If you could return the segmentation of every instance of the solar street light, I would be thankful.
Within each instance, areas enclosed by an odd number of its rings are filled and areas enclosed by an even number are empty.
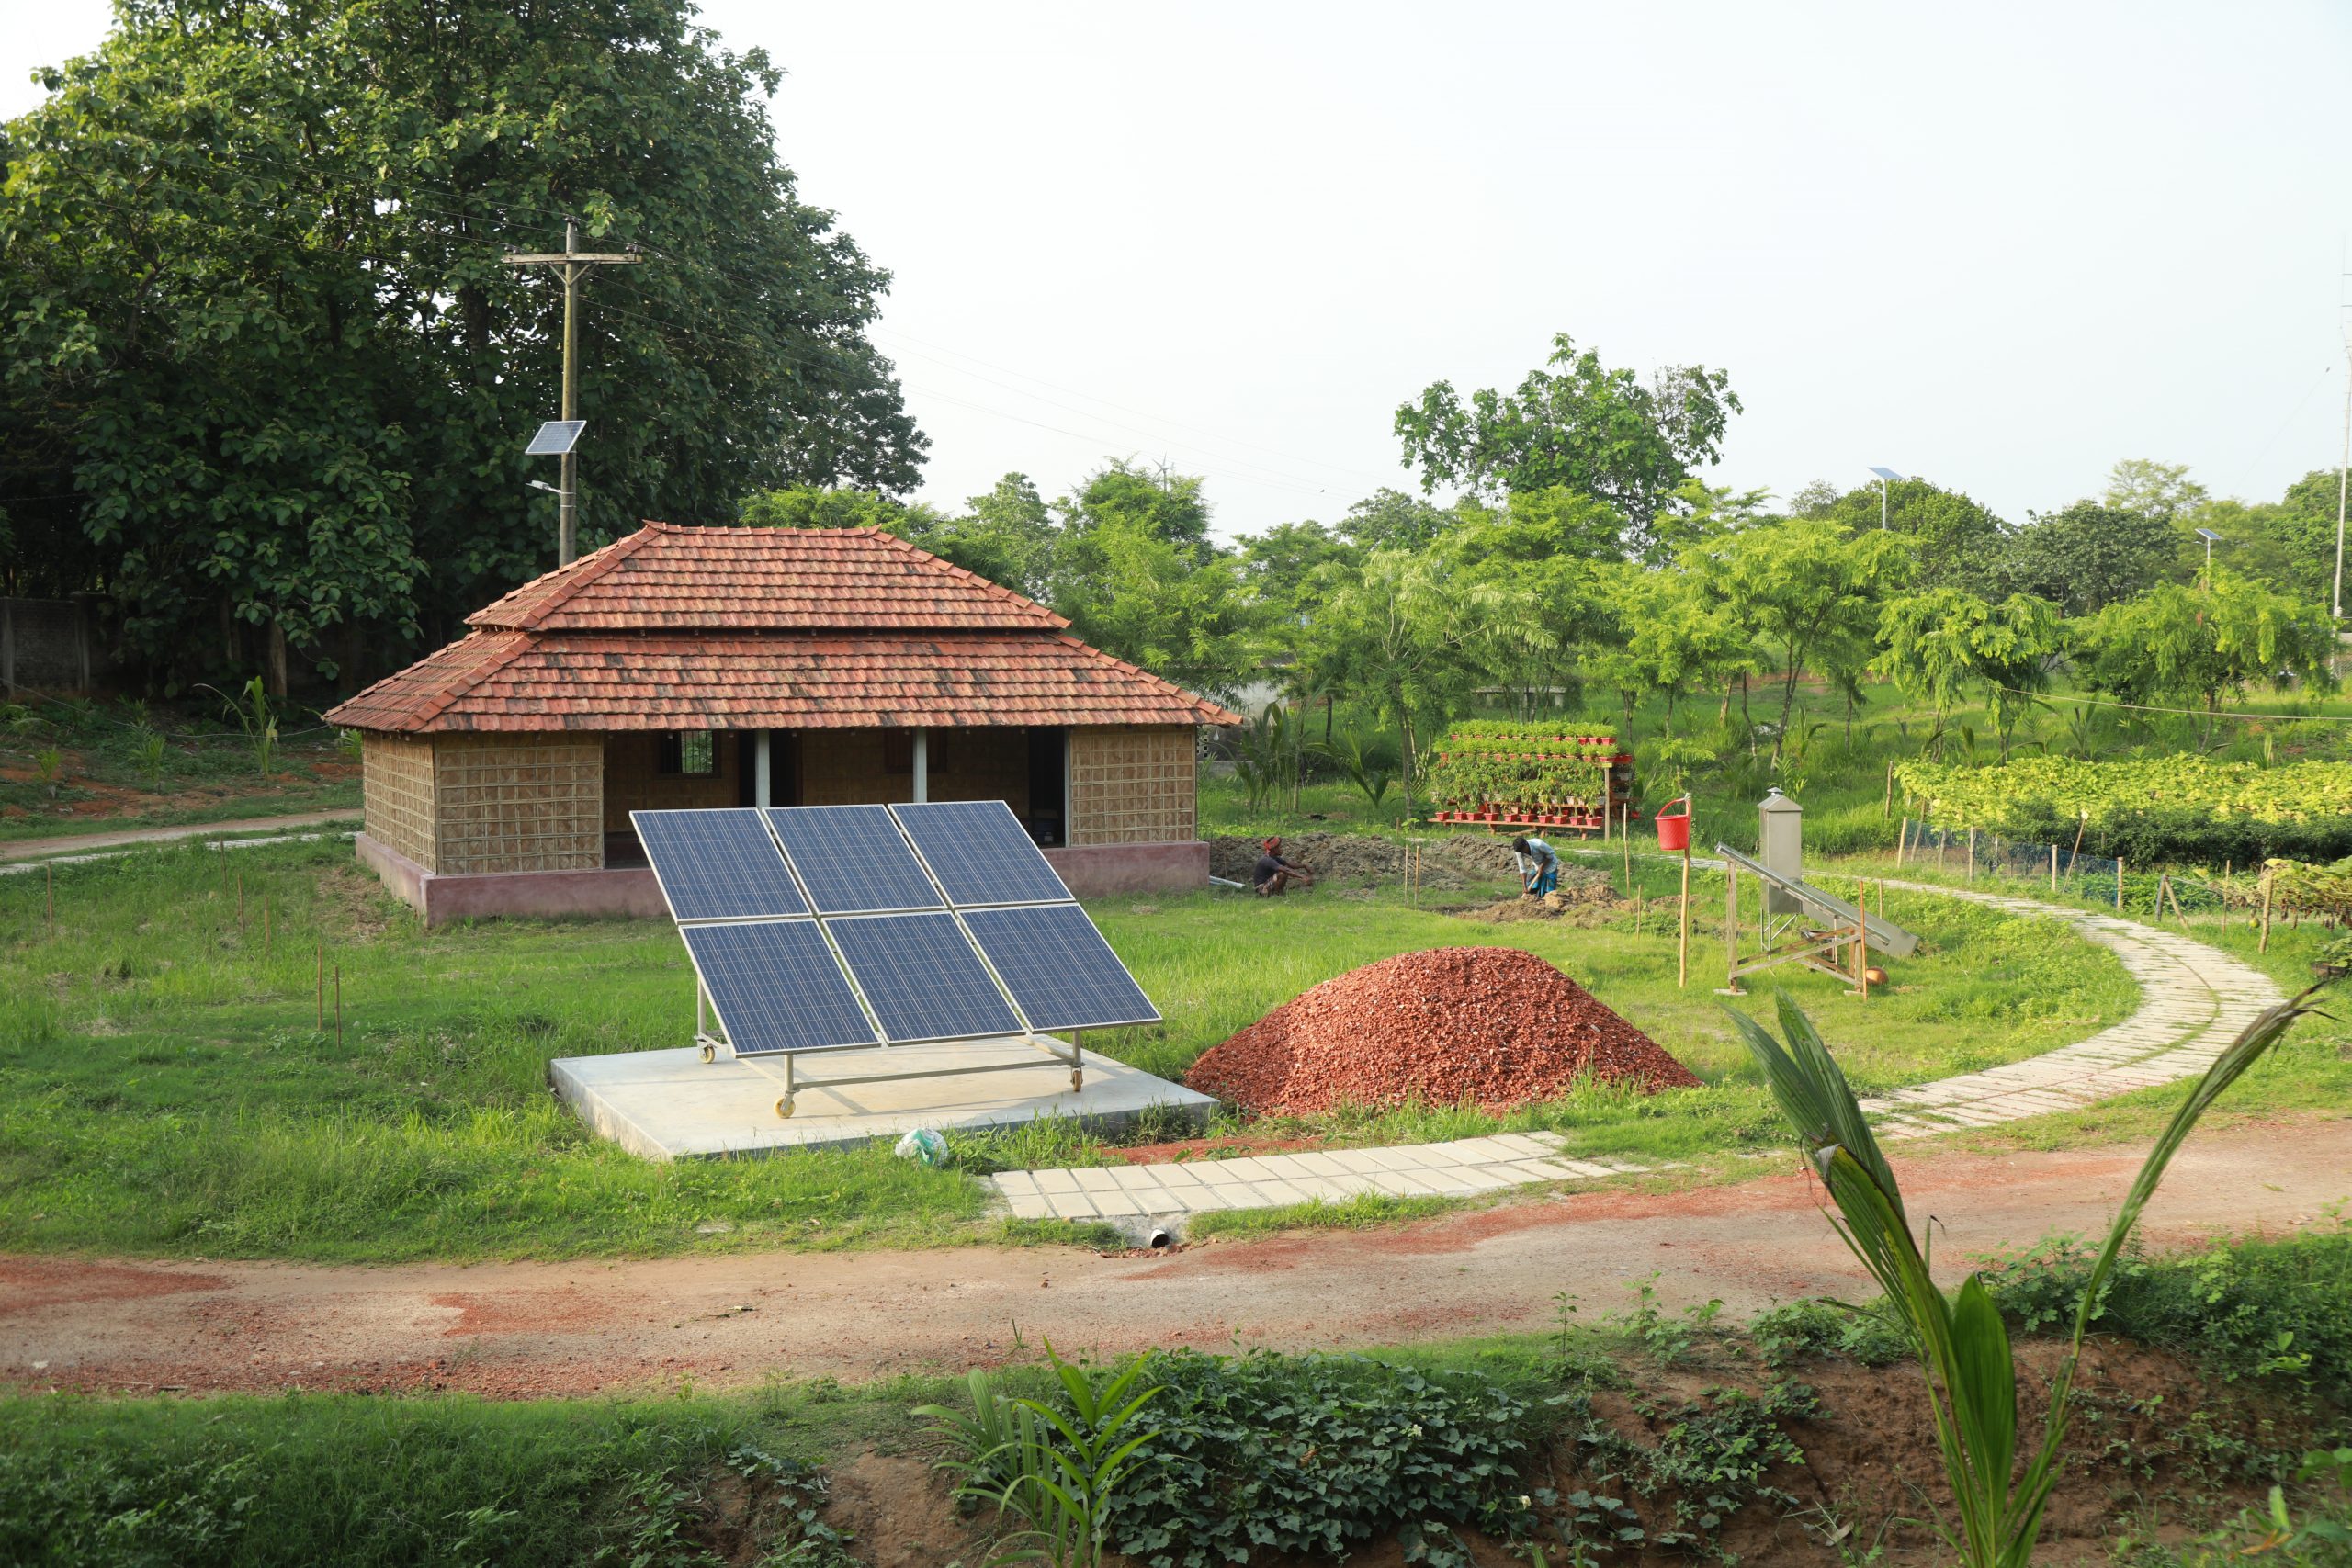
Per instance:
[[[543,480],[532,479],[527,481],[528,487],[557,495],[560,498],[565,496],[567,492],[558,486],[549,484]]]
[[[1882,531],[1888,529],[1888,487],[1891,482],[1903,480],[1905,477],[1886,467],[1872,465],[1868,469],[1880,480],[1882,491]]]
[[[2205,543],[2205,579],[2209,588],[2211,583],[2211,570],[2212,547],[2215,543],[2222,542],[2223,536],[2213,531],[2200,526],[2194,531]]]

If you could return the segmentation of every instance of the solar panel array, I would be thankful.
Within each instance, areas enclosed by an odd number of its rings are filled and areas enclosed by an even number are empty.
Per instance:
[[[1158,1022],[1159,1014],[1006,805],[1000,802],[632,812],[632,819],[731,1050],[744,1055],[997,1037],[1026,1032]]]

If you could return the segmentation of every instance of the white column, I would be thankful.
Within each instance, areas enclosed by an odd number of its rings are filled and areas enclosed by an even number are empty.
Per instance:
[[[773,804],[771,731],[763,728],[754,732],[753,746],[753,790],[755,806],[763,808]]]
[[[912,800],[916,803],[927,802],[928,797],[928,728],[915,727],[912,732]]]

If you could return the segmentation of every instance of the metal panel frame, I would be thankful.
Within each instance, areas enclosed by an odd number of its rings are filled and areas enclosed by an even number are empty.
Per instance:
[[[796,1059],[803,1055],[836,1055],[851,1052],[886,1053],[899,1046],[992,1042],[1027,1044],[1071,1069],[1071,1091],[1083,1088],[1084,1030],[1163,1022],[1156,1010],[1149,1019],[1091,1023],[1061,1031],[1067,1039],[1037,1031],[989,953],[963,919],[963,912],[1025,908],[1081,908],[1075,897],[958,906],[890,806],[882,809],[941,902],[919,908],[823,912],[775,824],[775,807],[741,807],[757,818],[809,912],[805,913],[679,919],[672,905],[673,921],[682,929],[709,926],[808,922],[817,929],[875,1035],[874,1041],[759,1052],[739,1052],[690,945],[686,950],[695,978],[695,1038],[704,1062],[717,1061],[719,1053],[768,1078],[783,1090],[775,1106],[780,1118],[793,1115],[797,1094],[811,1089],[1032,1068],[1039,1064],[1027,1059],[923,1069],[804,1077]],[[946,914],[1019,1024],[1019,1032],[895,1040],[884,1030],[879,1013],[831,929],[831,923],[917,914]],[[779,1075],[765,1065],[779,1057],[783,1066]]]

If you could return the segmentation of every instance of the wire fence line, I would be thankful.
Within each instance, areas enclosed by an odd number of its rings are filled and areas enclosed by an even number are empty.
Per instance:
[[[2188,913],[2226,915],[2243,911],[2256,924],[2264,903],[2262,868],[2257,864],[2211,876],[2169,868],[2132,869],[2121,859],[2082,853],[2073,845],[2013,840],[1984,829],[1941,828],[1905,818],[1898,839],[1897,864],[1935,870],[1970,881],[1984,879],[2035,886],[2054,894],[2108,905],[2123,913],[2177,918],[2185,927]]]

